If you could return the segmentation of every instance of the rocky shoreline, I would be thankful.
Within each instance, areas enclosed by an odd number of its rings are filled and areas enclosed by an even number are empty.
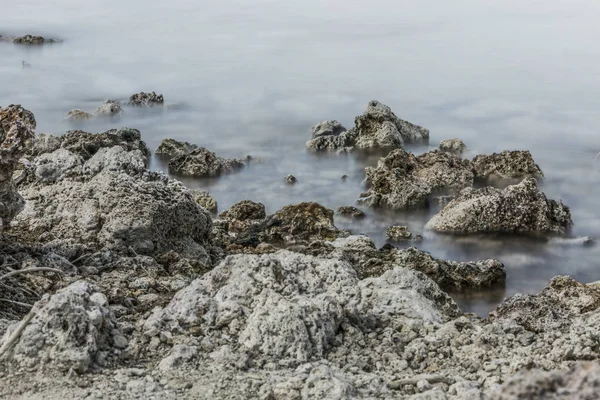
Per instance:
[[[178,181],[148,168],[151,153],[137,129],[121,128],[95,134],[74,129],[60,136],[35,134],[35,115],[16,104],[0,109],[0,224],[0,397],[20,399],[83,398],[87,399],[176,398],[347,399],[434,399],[591,398],[600,384],[600,288],[563,276],[554,277],[540,294],[510,296],[485,318],[462,312],[446,291],[465,291],[504,285],[507,273],[501,260],[450,261],[437,259],[415,247],[400,249],[388,244],[378,249],[370,238],[336,227],[334,211],[312,201],[289,205],[275,211],[249,199],[237,203],[217,215],[217,201],[204,191],[191,191]],[[366,193],[356,195],[361,205],[399,210],[444,205],[426,227],[447,234],[496,233],[565,237],[573,223],[568,206],[545,196],[536,183],[544,176],[528,151],[510,151],[464,159],[465,144],[457,139],[445,141],[436,150],[417,156],[403,149],[406,143],[427,143],[430,131],[400,119],[381,102],[372,101],[348,131],[338,121],[325,121],[313,127],[307,149],[335,151],[387,150],[376,166],[365,168]],[[245,160],[226,160],[195,144],[165,139],[155,153],[169,159],[170,172],[199,178],[237,171]],[[163,95],[143,93],[131,96],[130,106],[162,105]],[[387,229],[391,241],[414,239],[406,226]],[[354,218],[365,218],[357,207],[338,208],[338,214]]]

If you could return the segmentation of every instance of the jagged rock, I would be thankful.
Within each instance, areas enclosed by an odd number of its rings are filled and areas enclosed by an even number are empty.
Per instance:
[[[25,154],[27,146],[33,141],[36,122],[33,114],[19,105],[10,105],[5,108],[0,107],[0,229],[8,224],[22,209],[24,205],[23,199],[17,191],[13,182],[13,174],[21,157]]]
[[[166,138],[161,141],[161,143],[156,150],[155,153],[157,155],[169,158],[184,154],[187,154],[194,150],[198,148],[198,146],[191,144],[187,142],[180,142],[170,138]]]
[[[358,202],[371,206],[382,206],[394,209],[411,209],[427,207],[432,196],[454,195],[464,188],[472,186],[473,182],[473,174],[468,160],[464,160],[455,155],[438,151],[432,151],[416,157],[412,153],[408,153],[402,149],[396,149],[378,161],[377,167],[369,167],[365,168],[368,191],[362,194]]]
[[[342,124],[335,120],[330,120],[326,121],[323,121],[319,123],[311,128],[311,136],[314,138],[322,136],[328,136],[330,135],[337,136],[346,131],[346,129]]]
[[[68,120],[75,121],[80,121],[90,119],[94,117],[94,115],[88,112],[78,109],[73,109],[67,113],[66,119]]]
[[[297,182],[297,178],[294,176],[290,174],[291,175],[287,175],[284,179],[286,183],[291,184],[295,184]]]
[[[596,362],[577,362],[568,371],[562,371],[524,370],[509,379],[499,388],[485,398],[489,400],[511,400],[515,399],[532,400],[591,400],[597,398],[600,391],[600,364]]]
[[[211,213],[216,214],[218,210],[218,205],[216,200],[210,195],[208,191],[204,190],[193,190],[192,193],[194,199],[200,206],[204,208]]]
[[[466,150],[466,146],[463,141],[457,138],[449,139],[440,141],[439,149],[440,151],[452,153],[459,155],[462,155],[465,150]]]
[[[339,214],[347,217],[359,219],[364,218],[366,215],[363,211],[353,206],[341,206],[343,207],[339,207],[336,211],[338,215]]]
[[[534,178],[540,181],[544,177],[543,173],[539,167],[534,161],[530,151],[504,151],[501,153],[496,153],[489,155],[478,155],[472,161],[473,168],[476,180],[492,186],[506,184],[517,183],[526,178]]]
[[[325,240],[335,240],[339,232],[333,222],[333,216],[334,212],[314,202],[304,202],[298,204],[285,206],[267,219],[265,227],[266,241],[278,243],[296,243],[300,241]]]
[[[547,330],[556,330],[568,326],[570,320],[575,316],[596,310],[600,307],[600,291],[593,287],[580,283],[569,277],[559,276],[552,279],[541,293],[534,295],[517,294],[507,299],[490,314],[490,318],[512,320],[526,329],[537,333]]]
[[[280,366],[293,366],[312,360],[323,358],[331,348],[341,344],[336,336],[342,325],[345,331],[366,335],[374,331],[389,332],[396,326],[415,320],[438,324],[459,313],[458,308],[435,284],[422,275],[402,268],[397,268],[379,277],[359,281],[352,267],[343,261],[322,259],[282,250],[276,253],[262,256],[246,255],[230,256],[214,269],[178,293],[166,307],[155,311],[144,324],[144,334],[150,338],[168,329],[175,334],[197,327],[203,332],[205,340],[223,348],[221,339],[226,330],[229,338],[227,346],[238,357],[250,356],[257,367],[273,361]]]
[[[216,176],[225,173],[232,172],[245,166],[241,161],[233,159],[228,159],[217,157],[215,153],[211,152],[205,148],[199,147],[188,153],[176,155],[169,162],[169,170],[174,173],[186,176],[201,177]]]
[[[25,328],[19,339],[6,356],[9,362],[26,369],[55,368],[64,371],[72,369],[80,373],[87,371],[95,363],[102,365],[115,347],[123,349],[128,344],[117,327],[116,319],[108,308],[108,302],[105,296],[97,291],[95,287],[84,281],[78,281],[52,295],[46,295],[33,307],[34,317]],[[12,332],[10,328],[2,340],[6,340]]]
[[[46,43],[54,43],[58,41],[56,39],[46,38],[45,38],[41,36],[37,36],[28,34],[20,37],[15,37],[12,42],[16,44],[29,45],[38,45]]]
[[[347,152],[359,149],[401,148],[405,143],[427,143],[429,139],[429,130],[400,119],[393,113],[389,107],[377,101],[370,101],[365,113],[355,118],[355,126],[347,131],[336,121],[323,121],[312,128],[312,134],[313,138],[306,143],[307,149],[318,151],[334,151]]]
[[[386,239],[396,241],[402,241],[411,239],[412,235],[407,226],[391,226],[386,229]]]
[[[247,221],[248,220],[257,220],[264,219],[266,216],[265,208],[264,204],[247,200],[243,200],[233,205],[225,212],[221,214],[221,217],[225,217],[231,220]]]
[[[123,110],[121,106],[118,101],[111,100],[107,100],[106,102],[99,106],[96,110],[94,114],[97,116],[105,116],[110,117],[119,115],[123,113]]]
[[[161,94],[157,95],[154,91],[149,93],[142,92],[131,95],[129,99],[128,104],[134,106],[150,106],[163,105],[164,101],[163,95]]]
[[[535,234],[541,233],[562,234],[572,225],[571,215],[569,209],[559,201],[549,200],[538,188],[534,179],[528,178],[519,184],[511,186],[501,190],[490,187],[479,189],[468,188],[461,192],[460,196],[451,202],[427,223],[426,228],[440,232],[457,233],[499,232]]]

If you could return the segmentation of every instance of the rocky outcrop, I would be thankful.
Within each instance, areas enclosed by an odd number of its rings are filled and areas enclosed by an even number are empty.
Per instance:
[[[471,187],[473,183],[473,175],[469,162],[453,154],[437,151],[432,151],[417,157],[401,149],[397,149],[380,159],[376,167],[366,167],[366,182],[368,190],[362,194],[359,202],[366,205],[377,207],[386,207],[397,210],[421,208],[427,207],[431,198],[436,196],[453,195],[466,187]]]
[[[169,171],[175,174],[200,178],[204,177],[217,176],[225,173],[229,173],[241,168],[245,165],[239,160],[217,157],[216,154],[200,146],[188,153],[176,155],[169,162]]]
[[[572,225],[570,210],[562,202],[549,199],[540,191],[534,179],[529,178],[516,185],[510,186],[503,190],[488,187],[481,189],[466,189],[428,222],[426,228],[441,232],[462,234],[473,233],[485,233],[496,232],[530,234],[564,234]]]
[[[0,229],[7,225],[22,209],[24,205],[24,201],[17,191],[13,182],[13,174],[21,157],[25,154],[27,146],[33,141],[36,122],[33,114],[19,105],[10,105],[5,108],[0,107]]]
[[[95,116],[104,117],[112,117],[117,116],[123,113],[123,110],[119,102],[114,100],[107,100],[106,102],[99,106],[96,110],[94,114]]]
[[[193,197],[197,204],[198,204],[205,209],[211,213],[216,214],[218,210],[218,205],[216,200],[210,195],[208,191],[204,190],[193,190],[192,193]]]
[[[194,150],[198,148],[198,146],[191,144],[187,142],[182,142],[169,138],[164,138],[158,147],[155,152],[156,155],[161,156],[167,158],[173,158],[173,157],[189,153]]]
[[[46,295],[36,304],[31,312],[33,317],[5,356],[10,363],[26,369],[58,369],[64,371],[74,370],[79,373],[85,372],[95,364],[106,366],[110,359],[115,357],[115,350],[119,353],[126,348],[128,344],[126,339],[117,327],[116,319],[108,307],[108,299],[87,282],[79,281],[51,295]],[[17,327],[13,326],[4,336],[2,343],[6,342]]]
[[[477,181],[489,185],[496,186],[517,183],[526,178],[534,178],[540,181],[544,176],[539,166],[535,163],[531,154],[529,151],[502,151],[504,152],[487,155],[478,155],[472,160],[473,170]]]
[[[342,206],[342,207],[337,208],[336,213],[345,217],[347,217],[357,219],[361,219],[365,217],[366,215],[364,212],[356,207],[352,206]]]
[[[70,111],[66,115],[65,119],[72,121],[81,121],[90,119],[94,117],[94,114],[78,109],[74,109]]]
[[[265,241],[275,243],[284,243],[289,244],[301,242],[309,242],[315,240],[335,240],[339,232],[333,222],[333,211],[322,206],[314,202],[305,202],[294,205],[289,205],[284,207],[268,218],[265,225]]]
[[[162,94],[157,94],[153,91],[148,93],[142,92],[131,95],[127,104],[133,106],[141,107],[144,106],[162,106],[164,102],[164,98]]]
[[[338,121],[324,121],[314,126],[311,131],[312,137],[306,144],[307,149],[315,151],[330,151],[347,152],[359,149],[387,149],[400,148],[406,143],[428,143],[430,132],[426,129],[398,118],[389,107],[377,101],[371,101],[363,114],[355,118],[355,126],[347,131]]]
[[[447,152],[459,155],[462,155],[466,149],[466,146],[463,141],[457,138],[449,139],[440,141],[439,149],[440,151]]]
[[[12,39],[13,43],[23,45],[37,45],[60,42],[58,40],[50,38],[46,38],[39,36],[27,34],[27,35],[16,37]]]
[[[408,226],[391,226],[386,229],[386,239],[394,241],[404,241],[412,239],[412,234],[409,230]]]

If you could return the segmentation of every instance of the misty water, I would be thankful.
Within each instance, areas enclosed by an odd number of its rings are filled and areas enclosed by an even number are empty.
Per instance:
[[[263,202],[270,213],[287,204],[310,200],[332,208],[353,204],[363,190],[364,166],[376,164],[377,157],[358,155],[317,155],[305,152],[310,126],[324,119],[337,119],[349,128],[373,98],[390,106],[399,117],[431,129],[430,150],[443,139],[458,137],[470,147],[467,156],[513,149],[529,149],[544,172],[543,192],[570,205],[575,225],[570,237],[599,236],[600,163],[594,158],[600,150],[600,90],[599,3],[587,1],[402,1],[310,0],[134,1],[19,0],[1,8],[0,35],[14,36],[28,33],[63,39],[64,43],[31,48],[0,41],[0,105],[19,104],[34,112],[38,125],[37,132],[60,134],[77,127],[94,133],[121,126],[138,128],[152,150],[166,137],[193,142],[226,157],[253,156],[255,160],[241,172],[210,180],[184,179],[188,187],[209,189],[222,211],[243,198]],[[536,293],[556,274],[568,274],[583,282],[600,280],[600,247],[516,237],[450,237],[424,231],[423,226],[435,210],[408,213],[380,212],[364,208],[369,217],[357,223],[336,217],[336,226],[371,236],[379,247],[385,243],[384,229],[391,224],[407,224],[413,233],[422,233],[425,239],[416,245],[440,258],[462,260],[497,258],[507,266],[506,289],[454,295],[464,310],[485,314],[506,296],[519,292]],[[91,111],[107,99],[125,100],[133,93],[152,90],[165,94],[166,108],[146,110],[127,109],[120,119],[99,119],[76,127],[63,120],[73,107]],[[282,182],[285,175],[294,174],[299,182],[292,186]],[[166,171],[165,165],[154,159],[151,168]],[[417,147],[415,153],[427,152],[428,147]],[[23,69],[22,61],[32,65]]]

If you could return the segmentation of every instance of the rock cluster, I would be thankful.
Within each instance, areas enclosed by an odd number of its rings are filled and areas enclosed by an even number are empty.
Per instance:
[[[27,35],[16,37],[12,39],[13,43],[23,45],[39,45],[49,43],[55,43],[59,41],[51,38],[46,38],[39,36],[27,34]]]
[[[429,137],[429,130],[398,118],[389,107],[377,101],[370,101],[364,114],[355,117],[355,126],[347,130],[337,121],[324,121],[314,126],[311,131],[312,139],[306,143],[307,149],[315,151],[329,151],[348,152],[358,149],[387,149],[400,148],[406,143],[428,143]]]
[[[164,101],[164,98],[162,94],[157,94],[153,91],[154,92],[142,92],[131,95],[128,102],[129,105],[134,106],[140,107],[145,106],[154,106],[163,105]]]

